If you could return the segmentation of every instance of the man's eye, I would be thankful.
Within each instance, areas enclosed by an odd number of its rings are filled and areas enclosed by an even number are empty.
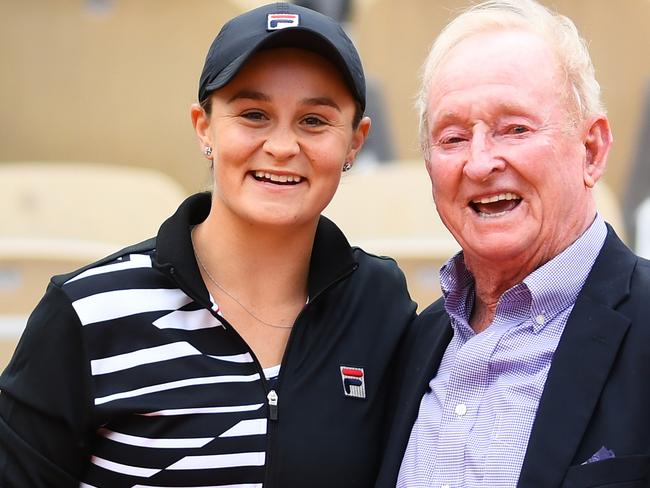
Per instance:
[[[515,135],[522,134],[528,132],[528,128],[522,125],[514,125],[509,128],[508,132]]]
[[[440,143],[443,145],[453,145],[461,143],[465,141],[466,139],[460,136],[450,136],[442,139],[441,139]]]

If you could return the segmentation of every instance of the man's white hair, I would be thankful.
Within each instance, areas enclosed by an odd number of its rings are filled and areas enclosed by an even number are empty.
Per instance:
[[[429,156],[429,130],[427,120],[428,97],[434,77],[450,51],[463,40],[475,34],[493,31],[519,29],[538,34],[547,40],[556,53],[561,68],[565,73],[567,81],[571,87],[578,117],[583,119],[594,114],[605,114],[605,109],[601,100],[600,87],[596,79],[593,65],[585,42],[580,35],[575,25],[569,18],[551,11],[534,0],[489,0],[470,7],[449,23],[437,37],[422,67],[421,87],[416,100],[416,106],[420,122],[420,144],[427,160]]]

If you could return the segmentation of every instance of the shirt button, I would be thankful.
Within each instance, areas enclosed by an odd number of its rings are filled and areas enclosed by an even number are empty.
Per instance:
[[[539,325],[544,325],[545,321],[545,317],[543,313],[535,317],[535,322]]]
[[[467,411],[467,407],[466,405],[461,403],[461,404],[456,405],[455,409],[455,413],[459,416],[463,416],[465,415]]]

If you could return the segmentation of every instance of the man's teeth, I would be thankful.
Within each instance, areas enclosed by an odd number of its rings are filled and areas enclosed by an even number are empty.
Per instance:
[[[480,217],[485,218],[494,218],[502,216],[508,213],[506,212],[508,211],[501,211],[503,212],[493,213],[489,213],[479,212]]]
[[[473,201],[473,203],[478,204],[478,203],[483,204],[493,203],[498,201],[507,200],[518,200],[522,198],[516,194],[510,193],[502,193],[504,194],[495,195],[491,197],[486,197],[479,199]]]
[[[302,179],[302,177],[297,175],[278,175],[262,171],[255,171],[254,176],[258,179],[265,179],[273,182],[284,183],[299,183]]]

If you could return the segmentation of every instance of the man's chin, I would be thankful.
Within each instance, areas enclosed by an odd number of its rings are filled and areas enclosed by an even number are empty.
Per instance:
[[[478,262],[483,268],[484,266],[499,268],[518,266],[525,266],[525,263],[531,262],[531,252],[535,247],[534,242],[524,236],[511,232],[498,232],[484,235],[472,242],[466,242],[462,245],[466,262]]]

